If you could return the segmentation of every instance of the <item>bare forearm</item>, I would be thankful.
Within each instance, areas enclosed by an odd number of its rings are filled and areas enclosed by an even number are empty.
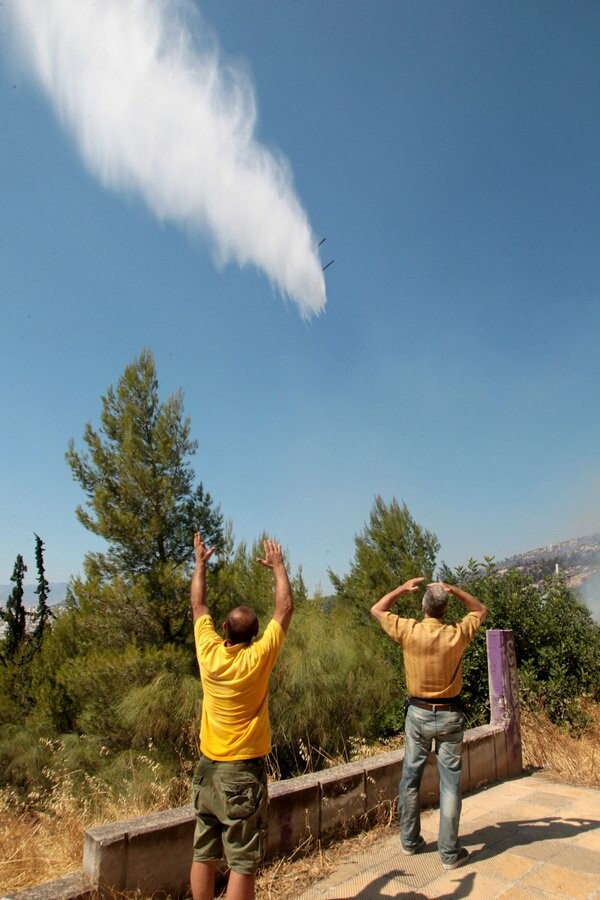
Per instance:
[[[273,615],[273,619],[278,622],[286,633],[288,629],[294,609],[293,596],[284,560],[281,544],[272,539],[265,538],[263,542],[264,552],[264,558],[258,558],[257,563],[271,570],[274,578],[275,594],[275,609]]]
[[[455,586],[447,586],[447,590],[463,603],[463,604],[469,612],[474,612],[479,613],[483,622],[487,614],[487,607],[479,601],[472,595],[465,591]]]
[[[375,618],[379,620],[385,613],[389,612],[397,600],[403,595],[413,593],[418,590],[424,579],[423,577],[418,577],[409,580],[393,589],[385,595],[371,607],[371,615]]]
[[[404,593],[403,586],[399,586],[378,600],[371,608],[371,614],[376,618],[382,614],[390,611],[396,602]]]
[[[207,563],[215,551],[215,547],[207,548],[202,538],[201,534],[198,530],[194,535],[195,566],[191,582],[191,604],[194,624],[199,617],[210,613],[206,604],[206,569]]]
[[[191,585],[191,603],[193,619],[194,623],[200,616],[210,613],[206,603],[206,565],[202,563],[197,563],[192,576]]]
[[[294,605],[293,594],[284,562],[277,562],[272,569],[274,578],[275,590],[275,608],[274,617],[282,626],[286,632],[294,610]]]

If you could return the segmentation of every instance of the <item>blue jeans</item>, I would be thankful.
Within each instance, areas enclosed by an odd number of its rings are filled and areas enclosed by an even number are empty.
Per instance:
[[[399,793],[398,812],[401,823],[401,841],[404,849],[416,849],[420,836],[420,812],[419,791],[423,773],[433,740],[438,764],[440,796],[440,811],[438,841],[438,849],[443,862],[448,864],[456,861],[458,854],[458,831],[461,808],[460,780],[462,763],[463,715],[460,711],[435,711],[409,706],[406,714],[405,727],[406,742],[404,762]]]

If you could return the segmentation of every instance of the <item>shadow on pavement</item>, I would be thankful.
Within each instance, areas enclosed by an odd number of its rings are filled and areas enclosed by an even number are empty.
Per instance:
[[[407,889],[405,884],[394,894],[389,893],[389,885],[395,878],[404,877],[408,874],[402,870],[395,870],[377,878],[358,893],[354,895],[354,900],[387,900],[391,897],[404,898],[408,900],[430,900],[429,895],[420,892]],[[468,897],[473,889],[475,873],[469,873],[457,878],[458,886],[448,893],[437,895],[438,900],[457,900]],[[381,893],[386,888],[386,894]]]
[[[598,828],[600,824],[599,820],[583,818],[567,818],[551,816],[537,819],[503,821],[476,830],[461,836],[461,843],[468,847],[473,847],[468,865],[490,858],[515,847],[524,846],[544,841],[570,839],[582,833]],[[355,900],[377,900],[391,897],[404,898],[408,900],[428,900],[429,896],[411,888],[406,883],[412,874],[404,869],[395,869],[377,877],[354,895]],[[438,895],[438,900],[457,900],[468,897],[472,892],[474,887],[476,872],[465,873],[462,877],[457,871],[456,885],[451,892]],[[394,895],[389,893],[391,884],[400,877],[403,881]],[[440,867],[440,876],[444,872]]]
[[[536,819],[503,821],[482,828],[462,836],[462,842],[467,846],[483,844],[482,848],[474,852],[474,861],[486,859],[496,855],[509,848],[524,846],[543,841],[569,839],[587,831],[598,828],[600,821],[586,818],[569,818],[550,816]]]

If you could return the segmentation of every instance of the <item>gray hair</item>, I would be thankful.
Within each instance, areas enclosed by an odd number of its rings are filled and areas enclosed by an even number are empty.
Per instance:
[[[430,585],[427,589],[423,597],[422,604],[423,611],[429,616],[435,618],[443,618],[446,611],[449,597],[447,591],[440,585]]]

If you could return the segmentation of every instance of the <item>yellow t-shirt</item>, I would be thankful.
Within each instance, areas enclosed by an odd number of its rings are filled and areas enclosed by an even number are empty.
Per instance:
[[[465,648],[481,625],[480,613],[470,612],[457,624],[447,624],[435,618],[426,618],[420,622],[413,619],[406,619],[389,612],[381,620],[381,625],[388,635],[403,648],[407,687],[409,696],[434,699],[459,696],[462,688],[462,656]]]
[[[251,643],[226,646],[223,637],[216,633],[211,616],[205,615],[196,620],[194,631],[197,655],[203,688],[203,701],[200,737],[200,749],[202,754],[215,761],[231,761],[265,756],[271,749],[271,733],[268,709],[268,691],[270,674],[285,640],[285,633],[279,623],[272,619],[259,639]]]

